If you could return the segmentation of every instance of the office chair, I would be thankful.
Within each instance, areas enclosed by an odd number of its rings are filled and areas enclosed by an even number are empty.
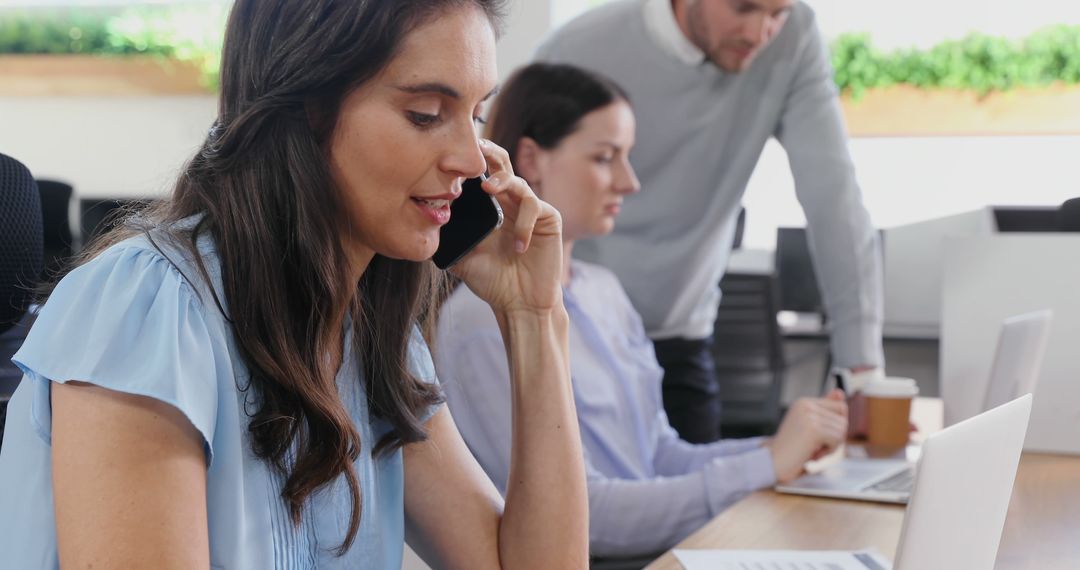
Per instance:
[[[1080,232],[1080,197],[1067,200],[1060,207],[1057,212],[1058,226],[1058,231],[1069,232]]]
[[[737,215],[736,222],[736,228],[733,240],[732,249],[740,249],[744,238],[747,213],[745,206],[740,206],[740,209]]]
[[[828,341],[827,328],[828,316],[825,309],[809,246],[807,230],[801,226],[777,228],[774,264],[778,280],[779,298],[779,310],[817,315],[821,326],[815,330],[811,327],[801,330],[782,330],[782,335],[787,341],[787,366],[791,367],[815,360],[821,361],[821,379],[823,389],[828,379],[828,372],[832,365],[832,358]]]
[[[43,260],[43,233],[41,204],[37,186],[28,169],[19,162],[0,153],[0,333],[8,330],[22,317],[32,298],[32,290],[40,276]]]
[[[45,179],[40,179],[36,181],[40,198],[44,245],[44,276],[56,274],[61,270],[65,261],[74,254],[69,208],[73,193],[73,187],[65,182]]]
[[[808,244],[806,228],[778,228],[776,236],[775,267],[779,284],[779,310],[824,314],[824,310],[820,291]]]
[[[757,435],[772,433],[778,425],[782,415],[781,396],[787,365],[785,359],[781,335],[776,317],[780,303],[776,274],[739,274],[727,273],[721,281],[722,296],[714,327],[713,354],[720,391],[721,405],[721,434],[725,437]]]
[[[33,298],[33,289],[41,276],[43,260],[43,241],[42,210],[37,186],[28,169],[22,163],[0,153],[0,443],[2,439],[7,402],[22,373],[11,363],[10,358],[21,344],[26,332],[24,325],[18,326]]]
[[[81,241],[83,248],[97,237],[113,228],[118,222],[128,215],[142,209],[151,204],[152,200],[138,199],[99,199],[85,198],[80,200],[81,228]]]
[[[1058,208],[1041,206],[994,206],[992,210],[997,230],[1002,233],[1013,232],[1031,233],[1036,232],[1058,232]]]

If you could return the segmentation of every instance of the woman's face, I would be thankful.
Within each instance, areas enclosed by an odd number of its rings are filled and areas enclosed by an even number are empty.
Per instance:
[[[563,218],[564,238],[569,241],[608,234],[613,230],[615,218],[619,213],[624,195],[639,191],[639,182],[629,162],[628,155],[635,142],[635,120],[630,106],[625,101],[618,101],[583,116],[576,130],[562,140],[555,148],[548,150],[539,149],[529,181],[542,197],[559,211]]]
[[[483,11],[472,4],[442,13],[406,36],[397,54],[380,74],[348,95],[343,102],[329,150],[332,173],[341,191],[349,225],[345,245],[352,257],[365,263],[376,253],[390,258],[421,261],[431,257],[439,243],[439,228],[449,220],[449,202],[460,193],[462,179],[480,175],[487,167],[478,145],[478,124],[481,104],[489,98],[497,82],[494,30]]]

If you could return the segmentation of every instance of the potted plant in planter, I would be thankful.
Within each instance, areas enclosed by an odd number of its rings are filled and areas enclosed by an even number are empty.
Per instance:
[[[205,94],[216,89],[221,43],[225,16],[220,5],[182,8],[165,7],[112,10],[7,10],[0,19],[0,91],[0,96],[116,95],[184,95]]]
[[[885,53],[875,49],[867,35],[842,35],[833,44],[833,63],[849,130],[854,136],[893,136],[1063,134],[1080,134],[1080,27],[1059,26],[1040,31],[1021,41],[1015,41],[975,34],[960,40],[944,42],[926,50],[908,49]]]

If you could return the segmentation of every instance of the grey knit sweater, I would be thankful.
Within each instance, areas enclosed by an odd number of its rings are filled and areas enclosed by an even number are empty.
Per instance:
[[[630,159],[641,181],[642,192],[627,197],[613,234],[599,239],[580,241],[574,255],[611,268],[619,277],[653,338],[703,338],[711,334],[720,295],[717,285],[727,265],[742,195],[766,142],[775,136],[788,153],[798,198],[807,218],[811,248],[831,322],[835,363],[842,366],[881,365],[882,288],[880,248],[857,184],[827,53],[812,10],[802,2],[795,5],[783,29],[745,72],[731,75],[708,63],[688,64],[657,39],[656,29],[674,25],[674,20],[646,26],[646,2],[667,0],[622,0],[592,10],[554,32],[540,48],[536,59],[572,63],[604,73],[627,89],[637,118],[638,137]]]

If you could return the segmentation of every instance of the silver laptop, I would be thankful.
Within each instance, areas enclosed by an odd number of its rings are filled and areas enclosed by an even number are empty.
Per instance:
[[[1030,416],[1032,396],[1028,394],[933,434],[925,441],[915,472],[914,485],[905,516],[893,568],[897,570],[936,570],[941,569],[990,570],[994,567]]]
[[[908,450],[902,450],[897,457],[883,458],[875,458],[847,457],[819,472],[805,475],[788,483],[776,486],[774,490],[784,493],[903,504],[908,501],[914,478],[914,462],[905,455]]]
[[[769,556],[769,551],[676,551],[676,555],[689,568],[860,568],[874,570],[993,570],[1004,526],[1031,413],[1032,396],[1028,394],[934,434],[925,441],[914,471],[914,485],[904,517],[893,564],[871,551],[777,551],[777,556]],[[692,559],[694,566],[685,562],[686,553],[734,553],[733,557],[705,564],[705,557]]]
[[[720,564],[725,568],[863,568],[873,570],[993,570],[995,563],[1031,412],[1032,396],[1028,394],[931,435],[924,443],[914,470],[914,485],[904,517],[894,562],[890,564],[876,553],[827,551],[818,559],[816,551],[778,551],[789,556],[766,557],[759,551],[743,551],[746,559],[733,564]],[[711,565],[693,566],[717,568],[715,562]],[[681,561],[686,560],[676,551]]]
[[[864,449],[860,446],[849,446],[846,457],[820,472],[806,475],[784,485],[778,485],[775,490],[786,493],[904,504],[908,501],[914,476],[913,465],[922,450],[913,445],[889,458],[873,458],[856,456]],[[1038,311],[1009,318],[1003,322],[984,398],[983,410],[987,410],[1017,397],[1034,391],[1047,341],[1052,315],[1050,311]]]
[[[984,411],[993,408],[1027,393],[1034,394],[1049,336],[1053,313],[1049,310],[1041,310],[1011,317],[1004,321],[999,337],[982,408]]]

